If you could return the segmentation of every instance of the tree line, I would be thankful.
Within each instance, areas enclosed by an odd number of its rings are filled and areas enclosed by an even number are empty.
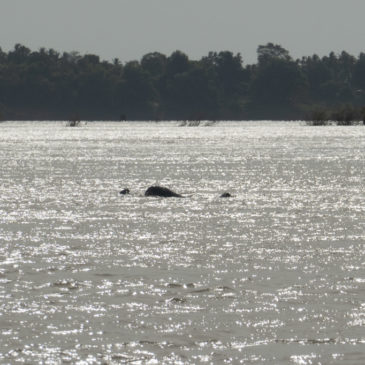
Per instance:
[[[116,59],[110,62],[101,60],[99,56],[91,54],[80,55],[77,51],[60,53],[52,49],[42,48],[34,52],[20,43],[8,52],[0,51],[0,117],[5,120],[68,120],[75,117],[85,120],[191,120],[209,119],[213,120],[282,119],[305,119],[315,110],[323,109],[332,110],[347,108],[359,110],[365,105],[365,54],[361,53],[357,58],[343,51],[339,54],[331,53],[323,58],[316,55],[294,60],[288,51],[279,45],[269,43],[257,47],[257,63],[245,65],[241,54],[228,51],[212,52],[198,60],[191,60],[184,52],[176,51],[168,56],[158,52],[148,53],[139,60],[123,63]]]

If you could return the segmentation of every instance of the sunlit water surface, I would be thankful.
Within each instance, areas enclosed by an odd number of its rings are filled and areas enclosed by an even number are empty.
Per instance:
[[[73,128],[61,123],[8,123],[0,125],[0,363],[159,364],[351,364],[365,364],[365,127],[311,127],[301,123],[243,122],[181,127],[176,123],[90,123]],[[142,196],[152,183],[167,186],[187,197],[168,199]],[[118,192],[128,186],[132,195],[120,196]],[[218,196],[227,190],[233,198],[223,199]]]

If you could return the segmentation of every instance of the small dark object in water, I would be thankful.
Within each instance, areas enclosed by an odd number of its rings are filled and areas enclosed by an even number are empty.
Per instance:
[[[231,197],[231,194],[227,192],[224,193],[220,195],[222,196],[219,197],[223,198],[227,198]]]
[[[78,114],[74,114],[70,119],[67,124],[67,126],[74,127],[78,126],[82,123],[81,122],[80,118]]]
[[[130,190],[127,188],[126,188],[120,191],[121,196],[122,195],[126,195],[130,193]]]
[[[152,196],[171,197],[182,197],[181,195],[174,192],[167,188],[158,186],[152,186],[148,188],[145,193],[145,196]]]

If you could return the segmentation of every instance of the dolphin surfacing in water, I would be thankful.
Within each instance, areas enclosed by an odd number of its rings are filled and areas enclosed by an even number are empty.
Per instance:
[[[147,196],[151,196],[170,197],[182,197],[182,195],[178,194],[167,188],[158,186],[150,186],[146,191],[144,195]]]

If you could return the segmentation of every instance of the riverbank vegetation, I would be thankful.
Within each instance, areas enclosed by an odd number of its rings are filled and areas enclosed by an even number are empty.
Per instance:
[[[356,107],[352,105],[348,104],[343,106],[337,107],[336,109],[332,109],[318,108],[313,110],[307,119],[307,124],[315,126],[328,125],[337,125],[341,126],[358,125],[365,125],[365,107]]]
[[[146,54],[139,60],[123,63],[116,59],[111,62],[101,60],[99,56],[91,54],[81,55],[75,52],[61,54],[52,49],[41,49],[34,51],[18,43],[10,52],[0,51],[0,115],[3,120],[70,120],[72,115],[78,115],[81,120],[227,120],[268,119],[272,120],[309,119],[315,124],[327,123],[331,120],[338,124],[364,120],[365,92],[365,53],[356,57],[344,52],[321,57],[314,55],[295,60],[290,55],[288,51],[279,45],[270,43],[257,48],[257,64],[246,65],[242,56],[228,51],[212,52],[198,60],[191,60],[182,51],[175,51],[169,56],[156,52]]]

